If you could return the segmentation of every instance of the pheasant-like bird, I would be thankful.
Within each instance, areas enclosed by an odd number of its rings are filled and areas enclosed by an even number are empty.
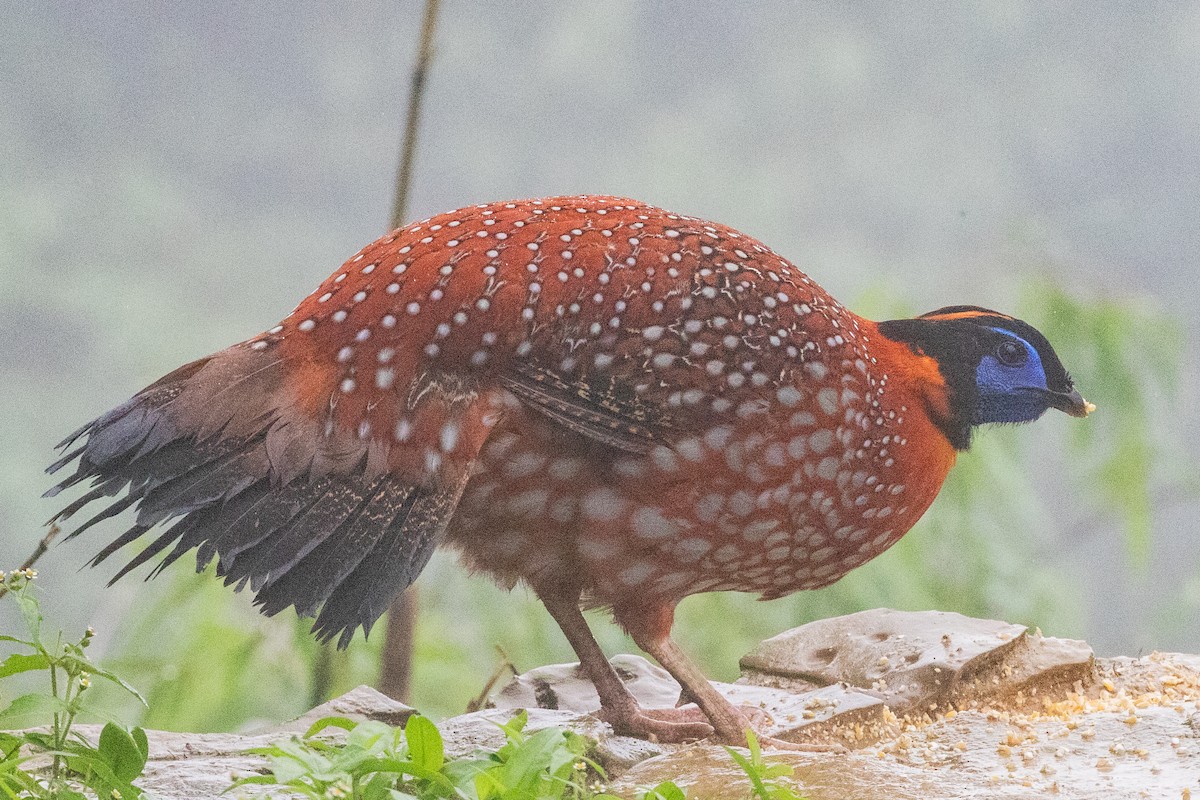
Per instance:
[[[135,506],[136,524],[96,555],[95,564],[155,528],[157,536],[116,577],[164,552],[154,574],[194,548],[201,568],[217,558],[217,573],[239,589],[248,585],[266,615],[288,608],[316,617],[315,634],[345,646],[360,625],[367,631],[441,544],[456,548],[466,565],[510,585],[528,583],[561,627],[600,694],[603,715],[618,732],[673,741],[715,735],[741,743],[746,718],[714,689],[669,636],[677,603],[691,593],[736,590],[771,598],[828,585],[893,545],[926,511],[977,424],[1030,422],[1052,407],[1082,418],[1091,411],[1046,339],[1022,320],[970,305],[944,308],[917,318],[876,323],[852,314],[786,259],[737,230],[625,199],[583,196],[478,205],[438,216],[389,233],[350,258],[276,328],[179,368],[68,437],[52,473],[77,460],[77,470],[49,493],[92,479],[93,489],[57,515],[64,519],[96,499],[110,504],[72,534]],[[609,664],[585,623],[580,606],[601,606],[677,679],[699,708],[641,709]]]

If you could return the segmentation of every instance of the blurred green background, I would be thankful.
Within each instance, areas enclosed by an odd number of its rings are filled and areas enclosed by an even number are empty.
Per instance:
[[[736,659],[759,639],[816,617],[875,607],[937,608],[1040,625],[1049,634],[1087,638],[1103,655],[1161,649],[1200,651],[1200,543],[1195,479],[1198,207],[1200,169],[1200,8],[1193,4],[965,2],[957,4],[444,2],[410,206],[414,218],[484,200],[578,192],[623,194],[733,225],[771,244],[858,312],[881,319],[963,302],[1011,310],[1045,331],[1100,412],[1084,424],[1056,414],[1031,427],[986,430],[955,471],[932,511],[897,547],[830,588],[764,604],[735,594],[694,597],[681,607],[677,636],[715,678],[736,676]],[[270,327],[347,256],[382,232],[388,213],[421,3],[59,3],[4,10],[0,41],[0,569],[18,564],[33,548],[58,503],[40,500],[54,442],[173,367]],[[261,619],[243,598],[181,564],[156,581],[102,588],[112,568],[78,571],[119,525],[108,523],[40,561],[47,615],[70,630],[93,624],[104,659],[149,696],[148,726],[196,730],[231,729],[293,716],[328,695],[376,678],[381,635],[332,660],[329,681],[312,680],[318,649],[295,618]],[[521,589],[507,593],[438,556],[424,575],[413,704],[435,715],[460,712],[506,655],[520,670],[573,656],[537,601]],[[594,628],[608,652],[633,649],[600,614]],[[14,623],[0,605],[0,631]]]

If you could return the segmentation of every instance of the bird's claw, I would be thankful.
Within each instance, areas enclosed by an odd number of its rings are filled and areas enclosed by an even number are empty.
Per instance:
[[[693,705],[677,708],[645,709],[638,707],[629,710],[615,711],[604,709],[596,716],[612,725],[615,733],[667,744],[680,744],[702,740],[713,734],[714,729],[701,710]]]
[[[688,704],[680,707],[644,709],[637,707],[619,712],[605,709],[599,712],[597,717],[613,726],[615,733],[665,744],[684,744],[712,738],[723,744],[744,747],[747,743],[745,731],[770,725],[773,719],[761,708],[745,705],[736,709],[738,718],[720,726],[728,733],[718,733],[712,722],[697,705]],[[823,744],[790,742],[759,734],[756,739],[762,748],[800,752],[847,752],[841,744]]]
[[[760,736],[757,740],[760,747],[767,749],[783,750],[793,752],[826,753],[845,753],[850,752],[848,748],[838,743],[809,743],[791,742],[771,737]]]
[[[764,710],[755,706],[743,705],[733,709],[738,716],[731,721],[719,725],[720,732],[716,737],[722,744],[744,748],[747,744],[747,729],[755,731],[756,739],[761,748],[798,752],[848,752],[845,747],[838,743],[826,744],[791,742],[762,734],[758,731],[773,724],[773,718]]]

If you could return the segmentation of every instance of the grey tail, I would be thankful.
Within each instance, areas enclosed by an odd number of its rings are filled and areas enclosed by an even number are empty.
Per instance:
[[[316,617],[314,631],[320,640],[346,647],[359,626],[368,631],[397,595],[417,578],[443,536],[466,480],[449,487],[369,469],[367,456],[354,455],[330,469],[312,470],[307,464],[279,466],[277,454],[306,451],[279,445],[278,438],[300,437],[308,432],[287,415],[289,411],[253,401],[267,393],[253,385],[235,398],[239,410],[225,419],[209,404],[186,398],[197,375],[204,377],[208,358],[173,373],[119,407],[74,432],[59,447],[68,452],[47,470],[54,475],[74,464],[75,470],[46,493],[49,497],[87,480],[92,488],[53,517],[51,522],[64,522],[87,506],[95,513],[67,535],[72,539],[100,522],[135,508],[134,524],[103,548],[89,563],[96,565],[145,536],[150,542],[115,574],[113,582],[157,556],[163,556],[146,578],[153,577],[188,552],[196,550],[198,570],[216,560],[216,573],[238,590],[249,585],[262,612],[270,616],[292,606],[301,614]],[[202,424],[190,418],[197,406],[206,409]]]

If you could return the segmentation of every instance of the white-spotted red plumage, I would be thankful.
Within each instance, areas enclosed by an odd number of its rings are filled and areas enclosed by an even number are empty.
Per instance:
[[[484,450],[448,535],[476,565],[516,581],[538,560],[595,577],[586,588],[599,603],[618,606],[633,590],[671,602],[693,592],[732,589],[776,595],[827,584],[890,546],[923,512],[953,459],[951,448],[909,447],[912,430],[929,433],[909,417],[907,393],[889,397],[887,368],[874,353],[896,350],[787,261],[738,231],[619,198],[566,197],[468,208],[411,225],[371,244],[343,265],[280,325],[250,345],[305,365],[296,378],[306,413],[321,418],[331,436],[360,439],[382,468],[428,482],[450,467],[462,470]],[[453,414],[421,390],[456,380],[478,397]]]
[[[86,428],[88,442],[58,464],[79,456],[80,469],[65,485],[90,477],[101,482],[95,497],[132,488],[115,510],[137,504],[139,523],[100,558],[172,515],[183,517],[148,550],[174,559],[194,546],[231,582],[250,584],[269,613],[293,604],[304,613],[319,613],[318,632],[346,639],[358,625],[369,626],[440,543],[457,547],[470,565],[508,582],[526,581],[544,598],[580,650],[571,608],[579,601],[611,607],[617,620],[666,665],[674,657],[663,651],[675,603],[691,593],[718,590],[752,591],[770,597],[828,584],[893,545],[928,508],[954,459],[954,450],[929,417],[947,402],[945,382],[933,360],[881,335],[876,325],[847,311],[787,260],[736,230],[617,197],[566,197],[468,207],[407,226],[370,244],[344,264],[278,326],[256,338],[183,368]],[[677,673],[711,716],[714,699]],[[599,685],[604,669],[581,651]]]

